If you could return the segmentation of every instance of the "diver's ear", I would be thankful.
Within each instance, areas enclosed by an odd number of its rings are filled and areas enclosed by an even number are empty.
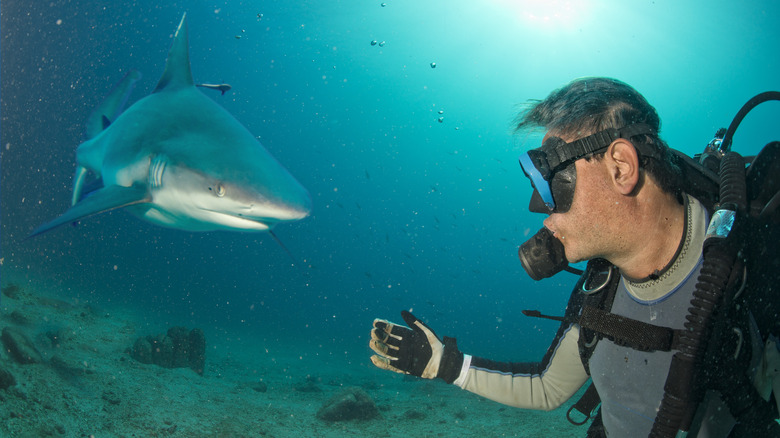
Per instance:
[[[621,138],[614,141],[609,147],[605,155],[610,176],[613,184],[622,195],[629,195],[634,191],[639,181],[640,172],[639,165],[639,158],[636,150],[633,145],[627,140]]]

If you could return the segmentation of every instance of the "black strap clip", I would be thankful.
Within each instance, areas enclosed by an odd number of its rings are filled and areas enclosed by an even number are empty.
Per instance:
[[[582,425],[592,418],[597,411],[600,405],[600,398],[594,385],[592,382],[581,398],[568,409],[566,416],[567,420],[571,423],[578,426]],[[573,409],[585,416],[585,418],[581,421],[573,420],[572,413]]]

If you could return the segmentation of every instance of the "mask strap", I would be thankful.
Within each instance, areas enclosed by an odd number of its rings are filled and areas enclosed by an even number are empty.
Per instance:
[[[623,138],[628,140],[632,137],[643,134],[653,134],[654,130],[648,125],[644,123],[635,123],[619,129],[610,128],[593,134],[569,143],[559,142],[546,151],[550,168],[554,169],[566,162],[573,160],[578,159],[606,148],[614,141],[619,138]],[[643,155],[657,158],[657,151],[642,147],[640,151]]]

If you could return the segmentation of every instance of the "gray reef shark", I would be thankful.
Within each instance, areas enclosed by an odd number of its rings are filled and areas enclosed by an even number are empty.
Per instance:
[[[121,111],[135,83],[140,77],[139,73],[131,71],[87,120],[86,139],[78,148],[71,206],[64,214],[34,230],[32,236],[101,212],[122,208],[151,223],[187,231],[233,230],[246,231],[269,231],[280,222],[299,220],[310,214],[312,201],[308,192],[233,116],[196,88],[191,74],[188,50],[186,14],[184,14],[175,34],[164,72],[153,93]],[[99,183],[94,191],[86,181],[91,171]]]

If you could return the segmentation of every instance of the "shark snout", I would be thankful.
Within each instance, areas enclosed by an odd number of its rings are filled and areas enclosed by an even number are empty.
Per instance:
[[[310,215],[312,208],[312,198],[305,189],[293,196],[288,195],[285,199],[278,199],[271,201],[267,198],[258,199],[235,210],[234,215],[247,219],[270,225],[281,222],[294,221],[302,219]]]
[[[278,221],[293,221],[302,219],[310,215],[312,210],[312,199],[309,193],[304,188],[302,191],[292,202],[289,198],[284,202],[278,205],[273,215]]]

